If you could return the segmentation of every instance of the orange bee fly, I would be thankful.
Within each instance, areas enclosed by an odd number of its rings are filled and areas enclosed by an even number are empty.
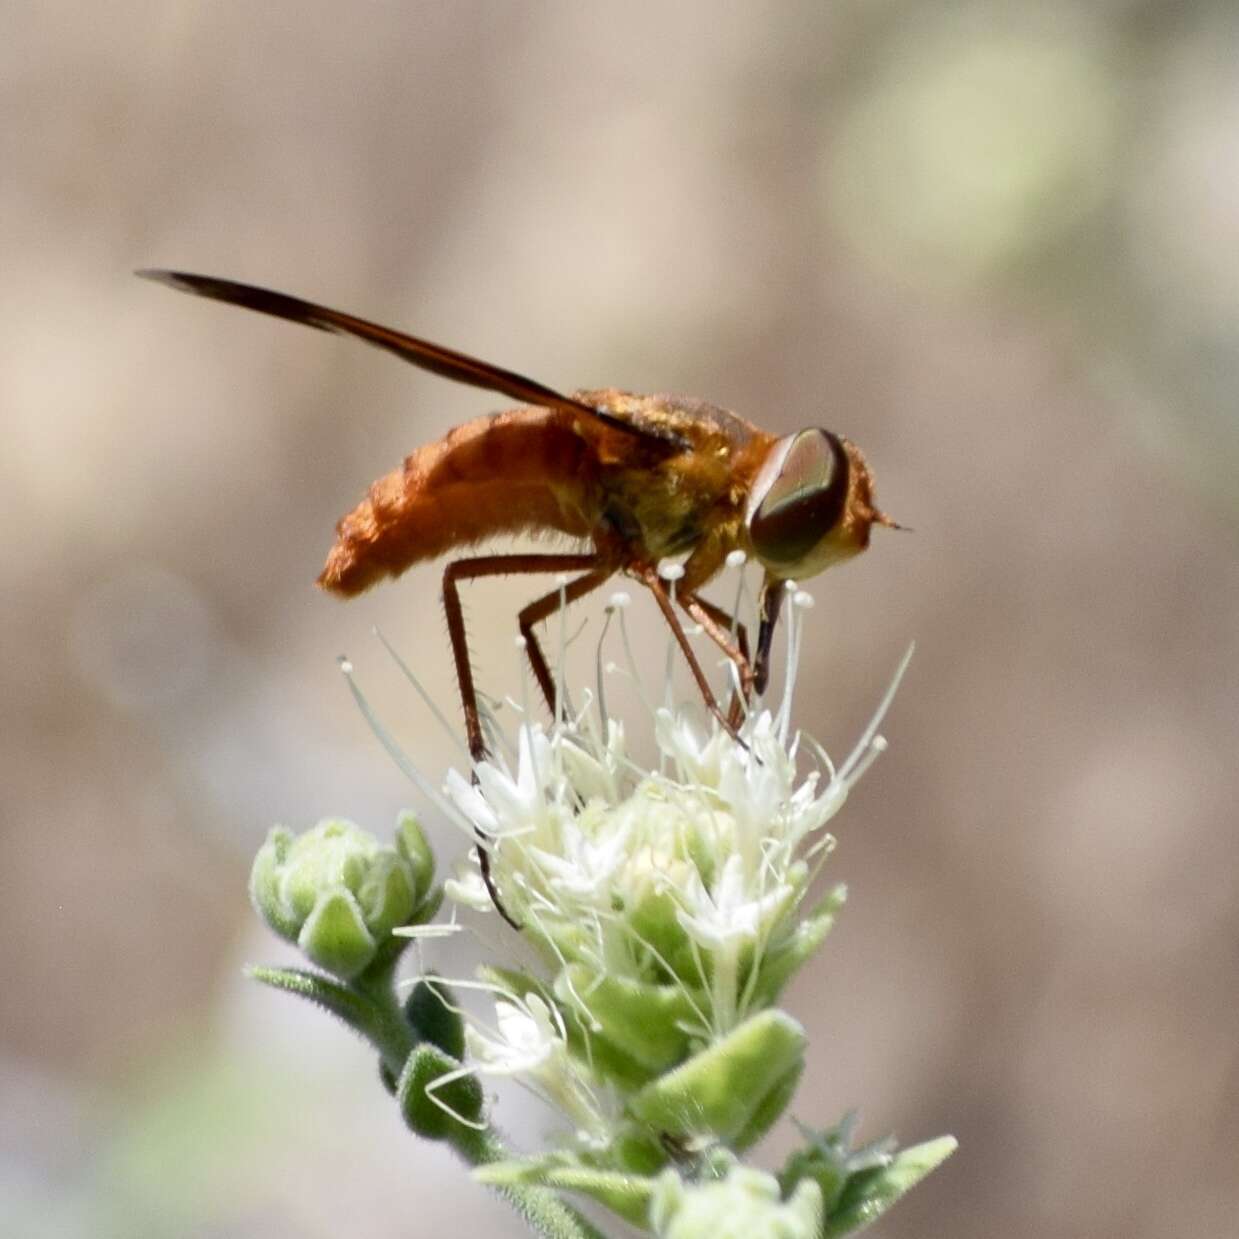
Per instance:
[[[278,292],[213,277],[168,271],[144,271],[139,274],[178,289],[325,330],[354,336],[446,378],[509,396],[529,406],[476,418],[412,452],[403,465],[373,483],[364,499],[342,519],[318,584],[329,592],[350,597],[417,564],[499,534],[550,531],[592,543],[592,550],[573,554],[505,554],[455,559],[444,571],[443,596],[471,753],[476,761],[486,756],[458,588],[460,582],[493,575],[577,572],[575,579],[526,605],[517,616],[532,668],[552,715],[556,710],[554,682],[533,626],[623,572],[649,589],[678,642],[708,708],[734,735],[739,703],[724,717],[675,610],[677,603],[737,666],[743,697],[764,689],[785,580],[805,579],[866,549],[872,523],[900,528],[874,505],[871,474],[859,449],[845,437],[817,427],[778,437],[723,409],[690,397],[636,395],[609,388],[562,395],[534,381],[427,341]],[[756,656],[751,660],[745,629],[699,593],[737,549],[765,568]],[[656,569],[663,557],[685,555],[682,578],[671,593]]]

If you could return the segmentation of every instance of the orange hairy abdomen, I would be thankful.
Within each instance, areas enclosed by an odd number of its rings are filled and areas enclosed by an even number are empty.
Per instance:
[[[337,537],[318,582],[325,589],[348,596],[358,594],[387,576],[396,576],[417,563],[497,535],[544,530],[582,537],[589,534],[597,520],[591,502],[598,469],[594,451],[572,415],[538,408],[485,416],[456,427],[442,439],[417,449],[400,468],[375,481],[364,500],[337,524]]]

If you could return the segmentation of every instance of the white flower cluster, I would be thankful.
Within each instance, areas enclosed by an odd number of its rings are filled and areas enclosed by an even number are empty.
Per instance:
[[[623,726],[612,720],[602,741],[582,727],[521,725],[515,771],[502,759],[478,764],[475,783],[452,770],[445,791],[464,816],[491,840],[493,877],[512,913],[557,964],[577,963],[595,976],[680,984],[686,993],[706,997],[696,1011],[700,1038],[721,1036],[749,1012],[761,969],[748,968],[746,992],[740,990],[742,956],[754,960],[786,938],[811,876],[811,862],[834,844],[823,828],[843,804],[859,769],[796,774],[796,743],[785,747],[769,710],[751,716],[736,740],[716,725],[704,734],[686,716],[658,710],[655,729],[661,768],[644,770],[627,758]],[[448,884],[448,895],[485,909],[491,902],[479,879]]]
[[[816,742],[790,728],[790,713],[804,619],[813,599],[789,585],[787,677],[780,707],[750,709],[734,734],[696,709],[652,709],[655,761],[642,765],[629,754],[625,726],[602,709],[602,696],[547,728],[523,715],[513,743],[496,736],[494,716],[486,715],[496,756],[449,773],[440,795],[408,761],[357,696],[383,742],[407,771],[488,853],[490,887],[483,881],[478,850],[445,887],[448,899],[484,912],[494,910],[493,895],[543,959],[549,978],[490,968],[481,984],[496,994],[496,1017],[489,1029],[471,1017],[471,1072],[518,1075],[571,1116],[580,1134],[592,1139],[608,1127],[608,1089],[631,1092],[724,1039],[774,1003],[790,976],[820,946],[843,894],[840,888],[816,907],[804,908],[815,874],[835,843],[825,828],[886,742],[877,733],[911,653],[902,662],[889,689],[851,755],[837,768]],[[623,596],[611,600],[623,628]]]
[[[654,710],[657,762],[643,767],[628,755],[624,725],[586,710],[549,728],[522,722],[513,754],[475,764],[471,778],[453,769],[443,790],[454,809],[487,843],[493,885],[555,976],[545,994],[577,1016],[592,1037],[613,1038],[622,1052],[643,1066],[665,1068],[680,1053],[717,1041],[776,998],[780,988],[823,938],[842,891],[809,916],[802,907],[818,867],[835,844],[825,828],[886,742],[876,733],[912,651],[908,652],[873,719],[848,759],[836,768],[815,741],[788,732],[794,661],[782,709],[750,712],[735,736],[692,711]],[[512,1039],[513,1059],[529,1053],[529,1037],[564,1041],[566,1030],[528,1007],[530,995],[506,994],[504,1028],[522,1027]],[[445,885],[449,898],[482,911],[492,910],[491,897],[475,864]],[[486,1037],[485,1069],[497,1070],[499,1036]],[[794,659],[799,639],[794,628],[789,643]],[[811,601],[801,594],[792,616]],[[644,1041],[667,1046],[666,1058]]]
[[[909,661],[911,649],[851,754],[837,767],[809,735],[791,731],[791,706],[808,595],[788,584],[786,684],[777,710],[733,700],[735,726],[671,704],[645,709],[655,757],[645,764],[633,757],[624,725],[606,710],[600,640],[597,694],[545,727],[523,707],[514,737],[500,734],[491,701],[480,700],[482,726],[494,756],[450,772],[441,788],[425,778],[375,716],[342,661],[357,703],[399,766],[476,845],[456,877],[422,896],[421,909],[389,934],[425,941],[464,929],[461,921],[429,922],[441,894],[484,913],[500,912],[541,959],[533,969],[484,964],[475,979],[445,980],[424,972],[401,1011],[373,1014],[375,963],[366,955],[355,987],[291,975],[280,983],[342,1012],[381,1047],[386,1075],[413,1131],[453,1142],[478,1164],[477,1178],[518,1194],[532,1187],[585,1194],[634,1225],[672,1239],[720,1233],[843,1234],[867,1224],[952,1151],[949,1138],[896,1154],[885,1145],[852,1153],[846,1125],[815,1134],[777,1178],[744,1169],[736,1160],[767,1133],[791,1101],[805,1065],[806,1029],[776,1003],[785,984],[822,944],[843,899],[841,887],[810,903],[814,878],[835,844],[826,828],[885,744],[878,730]],[[477,1077],[510,1077],[539,1095],[569,1121],[576,1139],[530,1156],[502,1157]],[[411,866],[429,851],[410,820],[402,826],[400,856]],[[452,990],[483,991],[494,1001],[491,1018],[460,1008]],[[645,701],[623,624],[624,596],[614,597],[607,622],[617,614],[637,694]],[[255,867],[255,892],[267,892],[278,851]],[[561,627],[555,697],[564,702],[564,633]],[[297,931],[278,906],[268,917],[281,933]],[[398,951],[378,957],[389,987]],[[348,899],[330,869],[331,892],[341,907]],[[343,918],[336,914],[319,935],[331,940]],[[521,1197],[537,1214],[546,1201]],[[392,1030],[413,1030],[391,1046]]]

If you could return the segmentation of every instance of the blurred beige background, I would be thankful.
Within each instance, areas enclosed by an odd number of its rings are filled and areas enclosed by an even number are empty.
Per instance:
[[[0,1049],[0,1229],[18,1236],[412,1236],[446,1225],[514,1235],[510,1217],[439,1154],[406,1138],[364,1052],[327,1020],[241,980],[243,961],[284,957],[248,911],[246,866],[269,824],[344,813],[385,834],[399,806],[419,803],[352,710],[333,659],[347,649],[369,692],[425,769],[440,772],[453,755],[369,635],[380,623],[456,718],[435,570],[424,569],[345,607],[312,589],[335,519],[419,441],[504,402],[416,373],[363,347],[140,284],[132,267],[170,265],[266,283],[402,326],[565,387],[611,384],[700,395],[780,430],[819,422],[857,438],[877,472],[881,502],[916,535],[879,535],[869,556],[819,580],[797,718],[837,752],[858,732],[910,638],[919,651],[887,727],[892,748],[839,819],[831,873],[852,891],[840,928],[788,1001],[810,1027],[814,1054],[794,1112],[822,1124],[859,1105],[865,1136],[957,1134],[961,1152],[878,1228],[884,1236],[1230,1236],[1239,1210],[1239,883],[1235,767],[1239,656],[1239,24],[1228,2],[693,4],[144,4],[7,6],[0,55],[0,368],[4,687]],[[470,590],[472,639],[488,684],[512,684],[511,581]],[[639,599],[641,637],[659,659],[663,643]],[[519,1114],[531,1140],[546,1118]]]

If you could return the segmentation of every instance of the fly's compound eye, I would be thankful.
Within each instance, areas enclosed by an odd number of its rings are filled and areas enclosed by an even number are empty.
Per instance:
[[[793,567],[804,560],[842,518],[849,487],[849,462],[841,441],[827,430],[810,429],[798,433],[777,447],[771,459],[772,477],[758,477],[754,489],[755,504],[748,517],[750,539],[759,558],[770,567]]]

